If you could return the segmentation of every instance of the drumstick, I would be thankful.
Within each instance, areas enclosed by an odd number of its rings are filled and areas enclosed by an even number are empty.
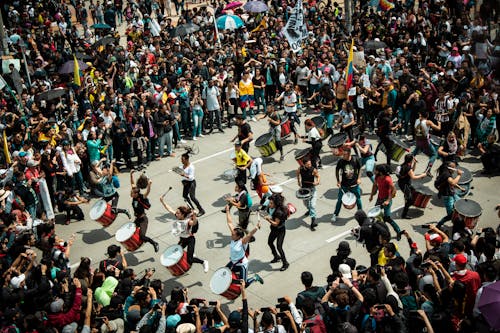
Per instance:
[[[462,191],[466,192],[464,191],[466,191],[464,188],[457,184],[454,185],[454,186]]]
[[[168,194],[167,193],[172,189],[172,186],[170,186],[166,192],[161,196],[164,197]]]

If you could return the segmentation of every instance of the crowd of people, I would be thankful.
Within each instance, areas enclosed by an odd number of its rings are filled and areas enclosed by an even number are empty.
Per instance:
[[[346,332],[491,332],[499,329],[490,319],[497,315],[480,302],[500,273],[500,229],[487,228],[474,232],[470,225],[452,215],[463,170],[457,168],[464,154],[479,154],[485,175],[494,176],[500,171],[498,65],[491,53],[497,42],[490,39],[498,25],[498,1],[406,1],[354,2],[352,15],[347,22],[343,7],[329,1],[303,1],[304,19],[308,33],[299,52],[293,53],[283,31],[296,3],[267,0],[268,11],[253,14],[235,6],[232,12],[245,22],[239,29],[216,29],[214,20],[224,14],[226,3],[218,1],[189,7],[184,0],[100,1],[47,1],[17,0],[1,2],[9,57],[2,58],[3,80],[0,92],[0,128],[3,133],[0,178],[0,214],[1,332],[169,332]],[[85,256],[74,270],[70,269],[69,260],[74,237],[65,240],[57,235],[54,210],[66,214],[66,223],[87,218],[79,206],[96,197],[110,204],[112,214],[122,213],[132,218],[128,210],[119,207],[119,171],[129,170],[134,224],[141,229],[139,239],[159,250],[158,242],[147,236],[150,181],[133,177],[134,172],[164,158],[175,157],[176,147],[189,141],[206,140],[236,125],[235,143],[235,196],[228,197],[224,211],[231,236],[229,268],[241,289],[242,309],[227,313],[206,294],[193,299],[186,288],[173,288],[168,295],[151,269],[142,274],[128,266],[121,246],[108,246],[106,259],[95,265]],[[248,231],[251,202],[246,179],[261,198],[259,216],[271,226],[268,242],[275,263],[282,261],[281,272],[290,266],[283,249],[287,220],[296,208],[287,204],[281,189],[267,182],[262,158],[252,158],[248,152],[254,137],[250,124],[266,119],[282,160],[281,125],[287,120],[296,145],[300,139],[312,145],[297,171],[297,182],[303,193],[311,230],[316,230],[316,187],[320,182],[322,142],[341,132],[346,138],[340,146],[335,174],[339,193],[331,221],[335,224],[346,196],[359,208],[354,216],[360,227],[351,232],[369,253],[370,265],[362,266],[352,257],[349,243],[342,241],[330,261],[331,273],[325,281],[315,281],[307,270],[299,276],[304,288],[294,297],[283,295],[274,307],[251,310],[246,288],[253,282],[265,283],[258,274],[248,278],[249,247],[262,223]],[[412,180],[436,176],[434,184],[446,208],[446,215],[425,234],[426,249],[421,249],[391,216],[392,199],[397,191],[393,176],[406,201],[402,217],[410,219],[409,208],[414,202]],[[180,173],[186,205],[174,209],[161,197],[165,209],[175,216],[180,246],[187,249],[187,264],[198,263],[208,272],[209,262],[194,255],[198,219],[206,213],[196,196],[195,171],[188,152],[182,155]],[[369,199],[383,208],[376,216],[362,210],[360,186],[363,165],[373,186]],[[415,142],[415,148],[397,169],[391,166],[396,148]],[[324,129],[307,118],[305,135],[300,134],[301,113],[323,115]],[[430,158],[423,174],[415,174],[415,158],[421,151]],[[404,259],[399,252],[406,238],[410,257]],[[385,164],[376,164],[379,148],[388,156]],[[346,70],[353,40],[353,74]],[[238,209],[238,222],[234,224],[229,210]],[[435,176],[431,169],[438,158],[442,161]],[[393,227],[397,240],[392,239],[387,223]],[[451,230],[445,231],[444,222],[453,221]],[[375,149],[368,140],[374,138],[380,142]]]

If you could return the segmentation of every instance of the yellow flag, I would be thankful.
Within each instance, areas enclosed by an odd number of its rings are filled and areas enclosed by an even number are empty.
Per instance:
[[[74,84],[78,86],[81,86],[80,70],[78,61],[76,57],[76,55],[74,55]]]
[[[262,29],[267,29],[267,23],[265,18],[263,18],[257,27],[250,32],[257,32],[261,30]]]
[[[4,129],[3,134],[3,148],[6,162],[9,164],[12,163],[10,153],[8,148],[7,137]]]

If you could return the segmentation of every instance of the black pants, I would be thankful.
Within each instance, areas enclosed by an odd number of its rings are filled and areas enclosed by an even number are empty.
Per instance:
[[[274,99],[276,95],[276,86],[274,85],[266,85],[265,90],[265,97],[267,104],[274,103]]]
[[[375,153],[374,152],[375,158],[376,158],[378,151],[379,150],[381,145],[384,145],[386,152],[385,152],[387,160],[387,165],[390,166],[391,164],[391,158],[392,154],[393,144],[392,140],[387,136],[382,136],[384,137],[379,137],[380,139],[380,141],[376,148]]]
[[[312,166],[315,168],[321,167],[322,163],[321,162],[320,153],[322,148],[322,144],[321,140],[318,140],[311,143],[311,158]]]
[[[246,231],[246,230],[248,226],[250,215],[250,210],[248,209],[240,209],[239,211],[238,209],[239,223],[239,227]]]
[[[103,199],[107,202],[111,201],[112,211],[114,214],[118,214],[121,213],[126,214],[126,210],[124,209],[117,208],[117,205],[119,200],[119,196],[118,192],[114,192],[116,193],[111,196],[107,197],[103,197]]]
[[[65,205],[66,217],[66,221],[70,221],[73,213],[76,220],[80,221],[84,219],[84,214],[82,210],[79,206],[75,205]]]
[[[410,207],[413,203],[413,197],[412,195],[414,190],[412,186],[408,184],[403,184],[405,185],[400,186],[401,190],[403,191],[405,202],[401,217],[406,218],[408,212]]]
[[[280,226],[282,227],[271,227],[271,230],[268,239],[268,244],[272,252],[274,258],[281,257],[282,262],[284,265],[288,263],[287,262],[283,248],[283,244],[286,232],[286,230],[285,226]],[[276,245],[277,249],[277,251],[274,245],[274,244],[275,239],[277,241]],[[278,254],[279,251],[279,256]]]
[[[146,236],[147,231],[148,227],[148,219],[147,217],[144,213],[142,216],[136,217],[134,223],[136,227],[140,228],[140,239],[151,244],[155,244],[156,242],[152,239]]]
[[[247,173],[246,168],[242,170],[238,168],[237,169],[237,174],[235,178],[235,181],[236,183],[241,182],[244,184],[246,184],[247,180]]]
[[[130,153],[130,149],[129,145],[121,143],[114,143],[113,146],[114,152],[114,156],[117,161],[119,160],[123,157],[125,161],[128,168],[131,168],[132,164],[131,161]]]
[[[196,197],[195,190],[196,192],[196,180],[191,181],[185,180],[182,181],[183,187],[183,197],[184,199],[191,208],[194,208],[193,203],[195,204],[199,212],[200,212],[204,211]]]
[[[193,257],[194,254],[195,244],[196,241],[194,236],[189,236],[191,237],[184,238],[180,238],[178,243],[183,249],[187,247],[187,260],[190,265],[194,263],[196,263],[203,264],[203,260]]]

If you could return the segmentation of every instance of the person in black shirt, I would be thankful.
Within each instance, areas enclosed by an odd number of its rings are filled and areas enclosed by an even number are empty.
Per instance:
[[[427,174],[423,173],[417,176],[414,172],[416,166],[416,162],[415,158],[412,153],[405,155],[404,161],[399,167],[399,171],[396,173],[398,178],[398,185],[404,195],[405,203],[402,213],[401,217],[407,219],[412,218],[408,216],[408,211],[413,202],[412,194],[414,191],[411,181],[421,179],[427,176]]]
[[[388,106],[380,113],[377,119],[377,134],[379,137],[380,141],[376,149],[374,154],[376,158],[380,145],[384,145],[386,151],[385,152],[387,159],[387,165],[390,166],[391,164],[391,158],[393,146],[393,143],[390,137],[392,131],[396,130],[400,127],[400,123],[393,126],[392,122],[392,114],[393,112],[392,107]]]
[[[267,105],[267,112],[257,117],[257,121],[263,119],[267,117],[270,128],[268,132],[272,133],[275,139],[277,148],[280,152],[280,161],[284,160],[282,143],[281,142],[281,118],[274,106],[275,105]]]
[[[159,252],[159,244],[152,239],[146,236],[148,225],[148,219],[146,215],[146,210],[148,210],[151,205],[147,197],[149,195],[151,188],[152,182],[153,181],[149,180],[144,194],[140,193],[140,189],[136,187],[133,175],[135,170],[131,170],[130,175],[131,188],[132,206],[134,211],[135,219],[134,224],[135,222],[136,227],[140,228],[140,238],[142,241],[150,243],[154,248],[155,252]]]
[[[100,262],[99,267],[99,271],[105,274],[106,277],[111,276],[118,276],[128,265],[125,257],[121,251],[121,247],[117,245],[113,244],[108,246],[107,250],[108,258]]]
[[[308,210],[304,216],[311,216],[311,224],[310,228],[314,232],[317,225],[316,220],[316,203],[317,197],[316,186],[319,185],[320,179],[319,173],[316,168],[313,167],[311,159],[308,157],[303,158],[303,165],[297,169],[297,178],[299,187],[311,190],[312,194],[309,198],[302,201]]]
[[[282,195],[274,194],[269,199],[269,205],[266,211],[270,214],[264,218],[271,224],[270,229],[270,233],[268,239],[268,244],[271,249],[273,256],[271,263],[276,263],[281,260],[282,264],[281,271],[284,271],[290,266],[286,258],[283,248],[283,244],[286,232],[285,222],[288,214],[286,206],[284,204]],[[274,245],[274,240],[277,240],[277,251]]]
[[[126,123],[122,122],[121,118],[117,116],[114,121],[111,129],[112,133],[113,143],[114,156],[117,162],[123,157],[128,168],[131,169],[132,165],[130,154],[130,141],[129,132]]]
[[[349,257],[351,250],[348,241],[341,241],[338,246],[337,250],[337,255],[331,256],[330,261],[330,265],[332,272],[334,276],[339,276],[339,266],[342,264],[347,264],[353,271],[356,267],[356,260]]]
[[[239,140],[241,143],[242,149],[247,153],[248,153],[250,145],[250,143],[253,139],[253,133],[250,126],[246,121],[241,115],[237,115],[235,118],[236,124],[238,127],[238,134],[230,141],[233,142]]]
[[[356,201],[357,207],[360,211],[362,209],[361,194],[359,185],[361,182],[361,163],[358,157],[351,155],[351,149],[347,147],[343,147],[343,158],[338,161],[336,168],[336,175],[337,185],[339,188],[338,197],[336,207],[331,219],[332,222],[335,223],[342,206],[342,198],[344,193],[349,192],[354,193],[357,199]],[[342,175],[342,179],[340,181],[340,175]]]
[[[463,172],[459,169],[457,169],[457,175],[453,178],[452,170],[456,169],[456,164],[453,162],[445,162],[439,167],[438,171],[438,175],[435,182],[435,185],[438,189],[438,195],[443,201],[444,205],[446,209],[447,215],[438,222],[437,227],[439,228],[447,221],[451,220],[454,209],[454,205],[456,201],[460,199],[455,191],[455,187],[458,183],[460,179]]]

